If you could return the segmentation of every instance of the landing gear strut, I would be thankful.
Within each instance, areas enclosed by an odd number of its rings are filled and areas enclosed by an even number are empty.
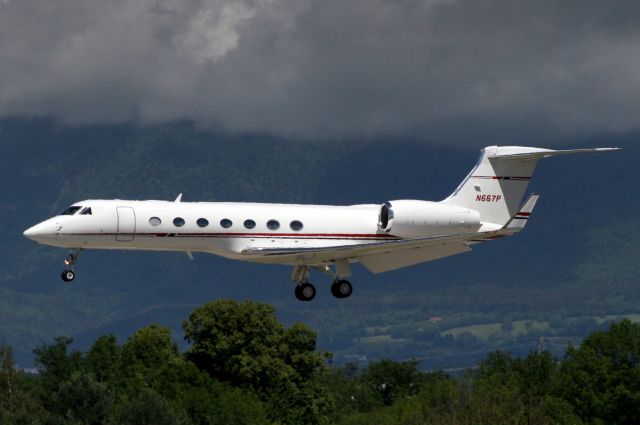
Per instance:
[[[316,290],[314,286],[309,282],[309,266],[304,265],[300,265],[295,267],[292,273],[292,281],[297,284],[294,293],[297,299],[301,301],[310,301],[314,298],[316,294]]]
[[[75,278],[74,265],[77,261],[81,249],[71,249],[68,257],[64,260],[64,264],[70,267],[64,270],[61,274],[62,280],[66,282],[72,282]]]

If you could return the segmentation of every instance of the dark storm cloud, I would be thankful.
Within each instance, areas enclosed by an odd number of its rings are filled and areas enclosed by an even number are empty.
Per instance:
[[[321,0],[0,0],[0,114],[52,114],[71,124],[131,121],[152,122],[187,118],[233,130],[313,138],[408,134],[440,141],[473,141],[480,137],[498,142],[583,136],[588,134],[630,131],[640,126],[640,1],[521,1],[432,0],[428,1]]]

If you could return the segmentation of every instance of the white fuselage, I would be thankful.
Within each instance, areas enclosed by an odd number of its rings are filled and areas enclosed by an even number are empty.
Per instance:
[[[123,249],[205,252],[229,258],[270,263],[275,262],[291,263],[285,258],[244,255],[243,251],[254,248],[315,248],[367,244],[389,240],[443,235],[477,230],[480,226],[477,216],[473,211],[426,201],[391,201],[399,206],[403,205],[410,215],[392,218],[393,222],[386,231],[379,227],[380,204],[341,206],[213,202],[190,202],[107,200],[86,200],[73,205],[81,207],[71,215],[57,215],[25,231],[25,235],[44,244],[68,248]],[[91,214],[82,214],[85,208],[91,208]],[[226,220],[231,222],[231,226],[223,227]]]

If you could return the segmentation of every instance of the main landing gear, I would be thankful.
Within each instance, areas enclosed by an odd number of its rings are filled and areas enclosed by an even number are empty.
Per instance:
[[[68,257],[64,260],[64,264],[69,267],[61,272],[61,277],[63,281],[68,282],[72,282],[75,278],[74,266],[77,261],[78,257],[79,257],[80,249],[71,249]]]
[[[331,292],[333,296],[339,299],[347,298],[352,294],[353,290],[351,283],[343,278],[350,276],[350,265],[347,260],[340,260],[333,263],[335,267],[335,271],[332,270],[330,265],[313,265],[315,266],[301,265],[295,266],[292,275],[292,280],[296,285],[294,293],[297,299],[301,301],[310,301],[316,297],[316,290],[314,285],[309,282],[309,274],[311,267],[324,273],[333,278],[333,282],[331,286]]]

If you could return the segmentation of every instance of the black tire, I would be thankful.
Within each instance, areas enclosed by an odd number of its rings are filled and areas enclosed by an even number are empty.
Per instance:
[[[331,287],[331,292],[334,297],[341,299],[349,297],[352,293],[353,289],[351,283],[346,280],[338,280],[333,283]]]
[[[75,278],[75,272],[71,270],[64,270],[61,274],[62,280],[66,282],[70,282],[74,280]]]
[[[303,283],[296,286],[295,291],[295,295],[298,300],[303,301],[310,301],[314,299],[316,295],[316,290],[314,286],[310,283]]]

